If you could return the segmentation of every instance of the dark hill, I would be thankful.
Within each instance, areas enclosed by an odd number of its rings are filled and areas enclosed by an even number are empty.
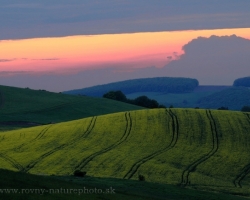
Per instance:
[[[244,78],[240,78],[235,80],[233,85],[236,86],[250,87],[250,77],[242,77]]]
[[[0,131],[17,127],[23,127],[39,125],[44,124],[61,122],[93,116],[118,112],[140,109],[142,109],[142,107],[102,98],[98,98],[81,96],[76,96],[64,94],[48,92],[43,90],[33,90],[26,88],[26,89],[4,86],[0,86]]]
[[[209,108],[216,109],[222,106],[227,107],[231,110],[240,110],[243,106],[250,105],[250,91],[248,88],[242,87],[231,87],[233,88],[226,89],[212,94],[208,96],[204,97],[200,99],[197,106],[201,107],[202,108]]]
[[[124,94],[128,94],[140,92],[151,92],[174,93],[179,93],[190,92],[194,90],[198,85],[199,84],[197,80],[196,79],[186,78],[178,78],[162,77],[159,77],[155,78],[150,78],[136,79],[117,82],[101,85],[86,88],[75,90],[67,91],[63,93],[76,95],[78,94],[90,96],[100,97],[104,94],[110,91],[115,90],[121,90]]]

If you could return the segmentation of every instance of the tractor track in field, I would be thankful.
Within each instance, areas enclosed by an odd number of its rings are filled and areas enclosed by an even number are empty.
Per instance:
[[[234,180],[233,181],[233,182],[236,188],[237,187],[242,188],[241,182],[250,172],[250,163],[248,164],[241,170],[240,174],[238,174]]]
[[[19,146],[12,149],[6,150],[2,153],[0,153],[0,157],[4,159],[4,160],[8,162],[15,168],[20,171],[24,171],[25,168],[19,163],[14,159],[5,154],[9,151],[15,151],[23,147],[24,146],[28,144],[26,143],[20,145]],[[41,131],[38,135],[41,135],[41,132],[44,136],[45,132],[51,127],[47,127]],[[34,141],[35,139],[36,141],[37,136],[36,138],[28,142],[30,143]]]
[[[189,177],[190,173],[195,171],[197,166],[209,159],[212,156],[218,151],[219,146],[218,133],[216,123],[214,119],[210,110],[206,110],[206,114],[210,122],[210,124],[212,135],[212,140],[213,146],[211,150],[206,154],[202,156],[202,157],[195,161],[186,168],[182,173],[181,181],[180,185],[185,187],[186,186],[189,184],[190,184]]]
[[[51,125],[47,127],[42,130],[37,136],[37,137],[32,140],[33,141],[40,139],[44,136],[46,132],[50,129],[52,125]]]
[[[247,117],[250,123],[250,115],[245,113],[245,114]]]
[[[241,172],[237,175],[233,181],[233,183],[235,186],[236,187],[242,188],[241,182],[250,172],[250,163],[248,164],[242,168]],[[250,124],[250,118],[249,114],[247,114],[245,113],[246,116],[248,121],[249,121]]]
[[[25,168],[23,166],[14,159],[3,153],[0,153],[0,157],[5,160],[5,161],[9,163],[15,168],[20,171],[21,171]]]
[[[132,120],[130,114],[130,112],[126,112],[125,114],[126,122],[126,126],[125,131],[121,138],[110,146],[94,153],[85,158],[76,166],[75,165],[75,170],[80,170],[84,168],[89,162],[98,156],[103,154],[115,148],[121,144],[125,141],[126,141],[129,136],[131,132],[132,126]]]
[[[58,151],[59,151],[69,146],[74,144],[80,140],[82,138],[84,138],[88,136],[91,132],[95,125],[97,117],[92,117],[92,118],[90,122],[86,131],[81,135],[74,138],[70,141],[64,144],[60,145],[49,151],[41,155],[38,159],[34,160],[27,165],[22,171],[24,172],[28,172],[31,169],[38,163],[47,157]]]
[[[5,135],[1,137],[0,142],[4,140],[5,139]]]
[[[170,110],[166,110],[166,111],[170,116],[172,120],[172,131],[173,129],[172,139],[168,146],[164,147],[164,148],[154,152],[155,153],[149,154],[151,155],[146,156],[133,164],[133,165],[130,169],[125,175],[123,178],[124,179],[131,179],[138,170],[142,164],[143,165],[146,162],[163,153],[173,148],[176,144],[178,139],[179,131],[179,123],[176,115],[169,109]]]
[[[36,140],[41,139],[44,135],[49,129],[49,127],[50,129],[52,125],[49,126],[44,128],[36,137],[36,138],[33,139],[29,141],[18,146],[11,149],[5,151],[5,152],[7,151],[14,150],[12,151],[17,151],[19,150],[23,147],[27,145],[33,144],[31,143],[34,142]]]

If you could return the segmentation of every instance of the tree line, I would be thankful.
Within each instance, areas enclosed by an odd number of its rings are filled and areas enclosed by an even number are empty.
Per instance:
[[[146,96],[145,95],[137,97],[138,98],[132,99],[128,99],[124,93],[122,91],[118,90],[119,91],[110,91],[104,94],[103,97],[103,98],[107,98],[110,99],[127,103],[143,107],[150,108],[165,108],[165,106],[160,104],[155,100],[154,99],[150,99]]]

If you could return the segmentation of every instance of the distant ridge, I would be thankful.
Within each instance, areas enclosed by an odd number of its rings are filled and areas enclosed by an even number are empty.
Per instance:
[[[178,77],[180,78],[166,77],[156,77],[154,78],[149,78],[135,79],[123,81],[100,85],[90,87],[81,89],[66,91],[62,93],[66,93],[64,94],[84,95],[97,97],[101,97],[104,94],[110,91],[115,90],[120,90],[124,93],[127,94],[139,92],[151,92],[174,93],[192,92],[199,84],[198,80],[189,78],[184,78]]]
[[[229,87],[225,89],[214,93],[205,97],[201,98],[196,105],[202,108],[209,108],[214,109],[218,108],[222,106],[227,107],[232,110],[241,110],[242,107],[250,105],[250,91],[248,88],[244,87]]]

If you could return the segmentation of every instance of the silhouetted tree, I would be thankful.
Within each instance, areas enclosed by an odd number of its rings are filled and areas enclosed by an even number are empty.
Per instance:
[[[123,92],[119,90],[117,91],[111,91],[103,95],[104,99],[105,98],[111,99],[119,101],[126,102],[127,100],[126,96],[122,93]]]
[[[221,106],[223,107],[219,107],[218,110],[228,110],[228,107],[227,107]]]
[[[125,102],[131,104],[140,106],[148,108],[165,108],[165,106],[163,105],[159,105],[159,104],[156,100],[152,99],[150,99],[146,96],[142,96],[138,97],[133,100],[134,99],[127,99],[125,95],[119,90],[120,91],[111,91],[104,94],[103,97],[106,98],[115,100]]]
[[[159,106],[158,102],[155,100],[150,99],[146,96],[142,96],[138,97],[134,100],[135,104],[136,105],[149,108],[158,108]]]
[[[250,106],[243,106],[241,110],[243,112],[250,112]]]

